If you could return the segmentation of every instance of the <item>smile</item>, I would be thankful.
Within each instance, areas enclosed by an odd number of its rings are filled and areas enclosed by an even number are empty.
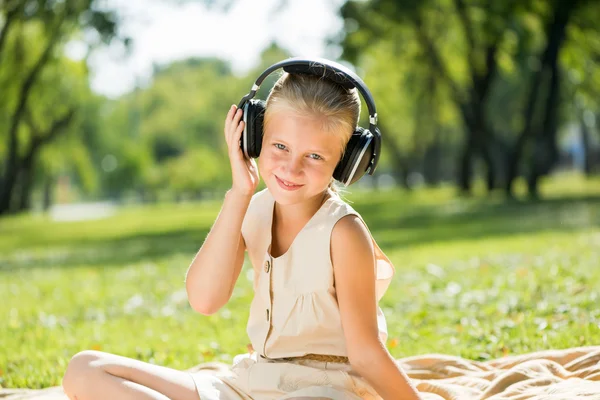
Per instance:
[[[281,187],[286,190],[296,190],[303,186],[304,185],[297,185],[280,179],[279,177],[275,176],[276,179],[280,187]]]

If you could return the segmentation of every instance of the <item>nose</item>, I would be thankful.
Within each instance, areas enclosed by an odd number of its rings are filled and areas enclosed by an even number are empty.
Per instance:
[[[288,177],[297,176],[302,173],[303,163],[303,158],[301,157],[295,157],[295,156],[289,158],[287,163],[286,164],[286,173],[290,176]]]

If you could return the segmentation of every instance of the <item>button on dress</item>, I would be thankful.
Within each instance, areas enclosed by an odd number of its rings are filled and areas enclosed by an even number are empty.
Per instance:
[[[328,198],[299,232],[286,252],[277,258],[270,255],[274,199],[267,188],[253,195],[242,225],[242,233],[253,269],[253,281],[254,297],[252,301],[246,330],[254,351],[236,356],[229,374],[212,375],[202,372],[192,373],[201,399],[231,400],[235,399],[254,400],[289,399],[302,396],[336,399],[381,399],[370,385],[351,368],[350,364],[309,360],[285,361],[281,358],[302,356],[308,354],[322,354],[348,357],[336,294],[333,269],[330,254],[331,233],[336,223],[346,215],[362,216],[330,189]],[[377,263],[376,284],[377,302],[384,295],[394,274],[394,266],[372,238]],[[387,327],[383,313],[379,307],[377,311],[379,334],[384,344],[387,338]]]

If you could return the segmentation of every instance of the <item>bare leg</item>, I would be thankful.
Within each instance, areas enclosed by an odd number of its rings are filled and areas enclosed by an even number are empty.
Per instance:
[[[174,400],[199,400],[194,381],[188,373],[165,367],[155,365],[137,360],[98,351],[84,351],[75,355],[71,360],[67,368],[62,384],[64,391],[71,400],[131,399]]]

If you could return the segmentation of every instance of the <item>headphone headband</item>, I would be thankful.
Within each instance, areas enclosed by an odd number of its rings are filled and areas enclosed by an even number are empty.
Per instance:
[[[381,149],[381,135],[377,125],[377,113],[374,100],[368,88],[361,78],[348,68],[336,62],[321,58],[312,58],[292,57],[274,64],[265,70],[256,80],[250,92],[241,99],[238,108],[242,108],[246,102],[253,98],[260,87],[265,78],[277,69],[282,68],[289,73],[305,73],[317,76],[323,76],[349,89],[356,88],[360,93],[364,99],[368,109],[369,115],[369,131],[375,138],[373,160],[369,168],[368,174],[372,175],[378,163]]]

